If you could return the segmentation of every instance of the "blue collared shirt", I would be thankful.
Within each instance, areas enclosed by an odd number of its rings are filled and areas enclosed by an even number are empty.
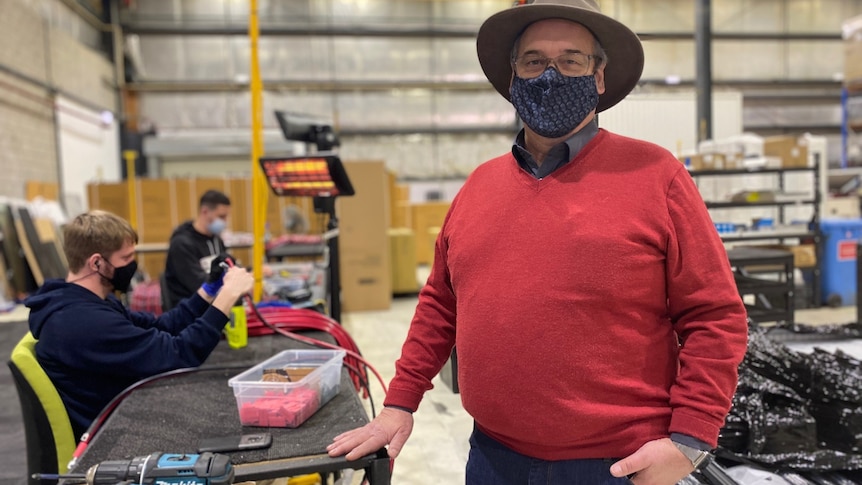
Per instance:
[[[538,179],[544,178],[573,159],[580,151],[598,132],[597,120],[594,118],[591,122],[563,142],[552,147],[545,157],[540,166],[535,159],[525,147],[525,133],[522,129],[516,137],[512,150],[513,155],[523,169]]]

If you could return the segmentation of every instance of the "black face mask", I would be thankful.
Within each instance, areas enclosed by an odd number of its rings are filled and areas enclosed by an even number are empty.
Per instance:
[[[114,272],[112,277],[108,278],[100,274],[100,275],[111,283],[115,290],[125,293],[129,288],[131,281],[137,270],[137,263],[135,259],[126,265],[121,267],[114,267]],[[107,262],[107,258],[103,259]]]

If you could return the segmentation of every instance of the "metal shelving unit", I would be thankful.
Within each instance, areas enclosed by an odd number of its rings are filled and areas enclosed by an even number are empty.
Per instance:
[[[773,207],[777,209],[778,215],[776,219],[777,228],[734,232],[720,234],[724,243],[773,240],[783,244],[789,239],[809,242],[815,244],[816,262],[813,267],[801,269],[811,272],[811,303],[817,307],[821,299],[821,265],[823,251],[818,208],[822,198],[820,188],[819,156],[815,153],[815,161],[812,167],[798,167],[750,169],[712,170],[690,171],[691,176],[696,180],[701,177],[715,177],[747,175],[773,176],[777,178],[777,187],[779,194],[785,190],[785,173],[813,173],[813,197],[759,202],[726,202],[706,201],[707,209],[739,209]],[[799,205],[811,205],[813,214],[808,230],[786,226],[785,208]],[[767,315],[761,315],[763,308],[752,309],[760,319],[777,316],[769,311]],[[751,281],[737,279],[737,283],[741,289]],[[790,299],[792,299],[792,273],[789,282]],[[782,291],[788,289],[781,285]],[[756,320],[755,315],[749,315]]]
[[[794,267],[793,255],[786,251],[751,248],[736,248],[728,250],[728,257],[734,273],[734,278],[739,292],[744,301],[748,300],[745,305],[749,318],[757,323],[768,322],[793,323],[795,306],[793,277]]]
[[[841,168],[848,168],[850,165],[849,145],[853,144],[857,144],[861,143],[858,138],[859,133],[862,133],[862,118],[854,111],[862,112],[862,110],[855,110],[850,107],[851,103],[854,104],[862,105],[862,82],[857,82],[843,86],[841,94],[841,110],[842,114],[841,133]]]

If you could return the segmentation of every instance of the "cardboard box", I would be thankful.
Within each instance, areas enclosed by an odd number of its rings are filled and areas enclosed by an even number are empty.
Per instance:
[[[414,293],[418,291],[419,287],[416,271],[417,267],[415,246],[416,242],[415,234],[412,229],[404,228],[394,228],[389,230],[389,235],[392,275],[392,290],[393,294],[407,293]]]
[[[743,190],[733,194],[731,197],[732,202],[746,203],[775,202],[775,193],[769,190],[753,191],[747,191]]]
[[[91,210],[99,209],[109,211],[127,220],[129,219],[129,199],[127,183],[98,183],[98,184],[88,184],[88,205]]]
[[[59,187],[57,183],[53,182],[46,182],[27,180],[25,186],[26,196],[26,200],[30,201],[40,197],[45,200],[54,201],[59,201]]]
[[[782,166],[786,168],[801,167],[808,167],[808,153],[807,142],[801,137],[783,135],[785,136],[778,136],[768,137],[764,139],[764,155],[778,157],[782,160]]]
[[[797,268],[809,268],[815,266],[817,261],[816,256],[816,248],[814,244],[787,245],[777,244],[773,244],[769,245],[758,245],[753,247],[768,249],[775,249],[787,251],[792,253],[794,257],[794,266]]]
[[[848,196],[844,197],[829,197],[824,200],[823,217],[828,218],[840,218],[859,219],[862,215],[860,215],[860,200],[858,196]]]
[[[426,202],[428,203],[412,204],[412,228],[416,236],[416,258],[418,264],[432,264],[434,255],[434,247],[436,240],[436,236],[445,219],[451,204],[450,202]],[[428,230],[433,228],[435,229],[432,233]]]
[[[688,170],[694,171],[705,170],[703,155],[701,154],[690,154],[686,155],[682,155],[677,158],[685,165]]]
[[[740,169],[744,168],[744,158],[742,153],[735,153],[733,154],[722,154],[722,161],[724,170],[733,170]]]
[[[862,41],[858,40],[848,40],[844,42],[844,81],[845,85],[862,85]]]
[[[388,231],[390,215],[389,185],[384,163],[380,161],[347,161],[343,164],[356,193],[354,196],[337,198],[337,211],[340,227],[339,239],[341,262],[340,266],[343,308],[344,312],[388,309],[391,304],[392,289]]]
[[[395,228],[410,228],[410,217],[409,186],[405,184],[398,184],[393,174],[389,172],[389,181],[391,200],[391,212],[390,227]]]
[[[719,170],[724,168],[724,154],[708,153],[698,153],[696,154],[692,154],[679,156],[678,158],[682,163],[686,165],[688,169],[692,171],[709,170]]]
[[[410,201],[396,201],[392,203],[393,208],[392,211],[392,215],[390,223],[390,227],[395,228],[412,228],[412,209]]]

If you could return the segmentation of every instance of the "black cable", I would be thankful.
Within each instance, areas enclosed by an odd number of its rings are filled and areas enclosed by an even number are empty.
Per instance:
[[[236,364],[222,366],[182,368],[168,371],[145,378],[138,381],[129,386],[113,398],[100,412],[92,422],[80,439],[69,465],[70,470],[76,465],[78,460],[88,446],[91,440],[114,410],[125,397],[138,388],[160,379],[180,375],[201,371],[217,371],[241,369],[248,369],[249,365]]]
[[[346,367],[356,375],[357,375],[360,382],[360,386],[364,388],[368,396],[370,404],[372,416],[372,419],[376,417],[376,413],[373,398],[371,394],[370,387],[368,381],[361,376],[359,369],[350,364],[343,362],[342,366],[343,365]]]

